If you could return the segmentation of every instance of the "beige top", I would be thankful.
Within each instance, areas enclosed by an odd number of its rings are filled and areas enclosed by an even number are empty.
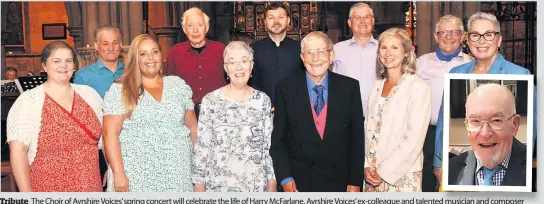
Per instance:
[[[415,75],[407,75],[404,82],[399,86],[397,92],[393,95],[382,113],[382,123],[380,127],[376,125],[378,117],[370,115],[365,118],[365,136],[366,151],[369,151],[370,140],[376,129],[381,128],[378,145],[375,147],[376,155],[377,173],[388,183],[392,184],[408,173],[421,171],[423,163],[423,156],[422,152],[427,130],[431,117],[431,93],[430,88],[425,81]],[[368,112],[373,114],[378,107],[385,79],[381,79],[376,82],[370,94]],[[370,167],[367,152],[364,164],[365,168]]]
[[[7,120],[7,142],[15,140],[23,143],[28,146],[28,154],[29,164],[32,164],[37,152],[38,139],[41,123],[41,118],[43,106],[45,99],[45,93],[42,85],[21,94],[10,109]],[[102,124],[102,112],[101,108],[102,104],[102,100],[99,94],[91,87],[84,85],[71,84],[74,91],[82,97],[86,101],[96,114],[101,124]],[[100,149],[102,148],[102,136],[98,144]]]

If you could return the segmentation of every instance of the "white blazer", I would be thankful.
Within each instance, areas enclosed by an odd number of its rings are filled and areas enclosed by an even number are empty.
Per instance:
[[[382,125],[376,149],[376,156],[377,172],[383,180],[390,184],[394,184],[407,173],[421,171],[423,163],[423,146],[431,116],[431,91],[426,82],[414,74],[406,76],[403,83],[399,86],[395,95],[391,98],[382,114]],[[374,114],[378,107],[385,79],[377,80],[370,92],[368,109],[369,113],[365,120],[365,168],[369,167],[369,147],[372,136],[376,128],[376,122],[378,119]]]

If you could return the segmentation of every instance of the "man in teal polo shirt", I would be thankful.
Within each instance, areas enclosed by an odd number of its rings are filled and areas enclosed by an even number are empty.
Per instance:
[[[79,84],[88,85],[95,89],[100,95],[103,98],[106,92],[114,81],[118,79],[123,73],[124,69],[124,65],[119,59],[121,51],[121,42],[122,36],[121,32],[117,27],[109,26],[100,26],[95,32],[95,36],[96,42],[94,43],[94,47],[98,53],[99,59],[93,64],[87,66],[77,71],[74,76],[74,83]]]
[[[77,71],[74,76],[73,82],[76,84],[88,85],[97,91],[103,99],[105,94],[109,89],[112,83],[122,75],[124,71],[124,65],[119,59],[121,51],[122,35],[121,31],[117,27],[109,26],[100,26],[95,32],[95,36],[96,42],[94,43],[94,47],[98,53],[99,59],[93,64],[87,66]],[[103,185],[106,179],[104,176],[107,169],[107,164],[102,150],[99,150],[99,157],[101,176],[103,178]]]

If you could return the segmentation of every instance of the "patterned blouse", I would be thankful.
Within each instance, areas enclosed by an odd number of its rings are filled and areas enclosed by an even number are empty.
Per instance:
[[[270,98],[263,92],[254,89],[251,99],[244,101],[234,101],[224,96],[220,88],[203,97],[202,105],[198,125],[198,135],[195,147],[195,156],[193,162],[193,183],[200,184],[205,184],[206,191],[217,192],[266,192],[267,180],[275,180],[271,157],[269,151],[271,140],[272,126],[271,103]]]
[[[163,81],[163,90],[161,100],[157,101],[150,93],[144,90],[138,101],[131,118],[125,118],[119,137],[124,168],[129,181],[129,191],[134,192],[193,192],[193,187],[191,180],[191,169],[192,145],[190,139],[190,130],[184,125],[185,113],[195,107],[191,100],[192,94],[191,88],[180,78],[176,76],[164,76]],[[121,115],[126,113],[126,106],[122,101],[122,84],[114,83],[106,93],[104,100],[104,115]],[[108,172],[108,185],[106,190],[110,192],[114,191],[115,178],[111,167]]]

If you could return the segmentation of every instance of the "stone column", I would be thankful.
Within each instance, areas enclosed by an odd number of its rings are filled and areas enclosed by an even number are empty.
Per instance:
[[[105,25],[109,25],[111,24],[110,19],[111,14],[110,11],[110,2],[98,2],[98,25],[101,26]]]
[[[162,49],[163,57],[165,59],[168,55],[170,48],[176,44],[177,43],[177,39],[180,31],[180,27],[176,26],[165,26],[163,27],[158,27],[154,28],[156,34],[160,45]]]
[[[84,46],[82,36],[83,38],[82,16],[82,12],[81,3],[79,2],[65,2],[65,6],[67,11],[69,24],[67,28],[68,31],[70,36],[73,37],[76,49]]]
[[[97,22],[98,24],[98,19],[97,15],[98,13],[98,9],[97,2],[86,2],[81,4],[83,4],[83,9],[85,12],[85,17],[83,20],[83,26],[85,37],[83,44],[92,46],[95,41],[94,32],[98,27]]]
[[[120,22],[119,16],[120,10],[119,6],[119,2],[111,2],[109,3],[110,9],[110,25],[117,27],[121,26],[120,25],[119,20]]]
[[[74,40],[75,45],[75,49],[83,47],[85,47],[84,43],[82,39],[83,31],[83,27],[81,26],[70,26],[66,29],[68,29],[70,36],[72,36]]]
[[[121,31],[123,34],[123,40],[122,38],[123,45],[130,45],[130,37],[129,26],[130,28],[129,19],[129,15],[130,17],[129,10],[129,2],[119,2],[120,6],[120,27]]]
[[[143,12],[142,3],[140,2],[129,2],[128,6],[130,14],[129,15],[129,33],[130,33],[129,37],[129,41],[133,41],[131,40],[138,35],[143,33]]]
[[[432,42],[434,42],[434,38],[431,33],[432,28],[433,30],[432,21],[432,6],[433,2],[416,2],[417,11],[417,15],[416,40],[418,43],[418,52],[416,53],[418,57],[431,51]]]

